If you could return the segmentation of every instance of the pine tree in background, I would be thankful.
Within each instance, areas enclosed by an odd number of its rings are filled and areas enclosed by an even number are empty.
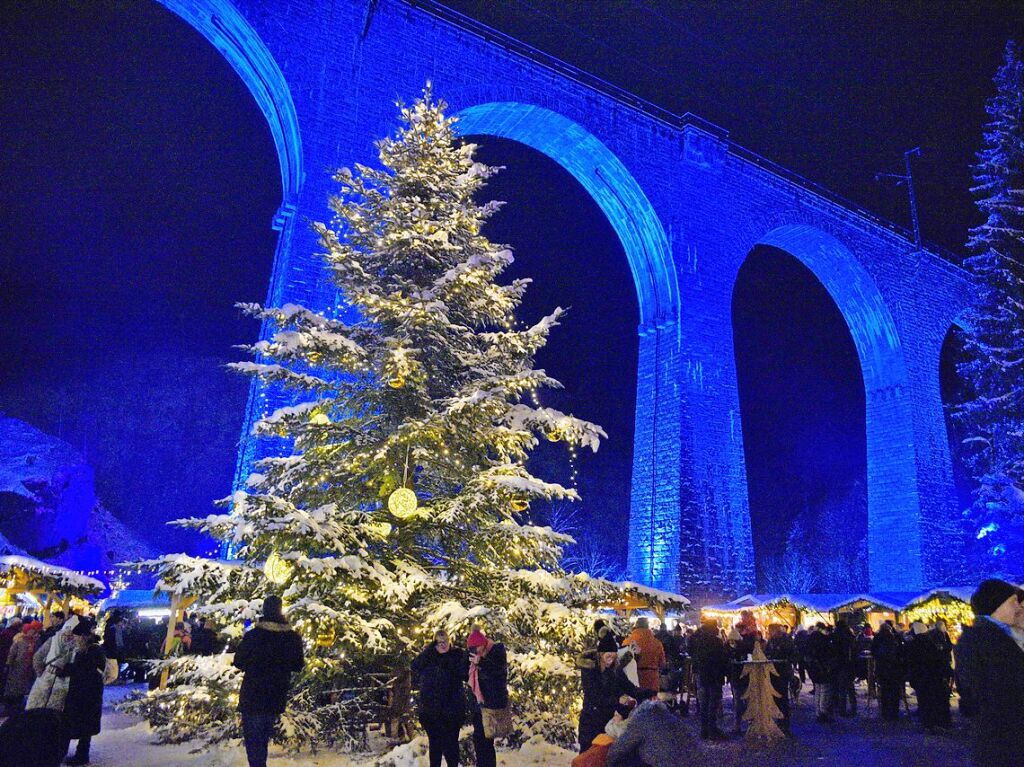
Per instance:
[[[1024,575],[1024,68],[1018,47],[1011,41],[1006,47],[1005,60],[995,76],[996,94],[985,106],[989,119],[984,131],[984,145],[974,169],[974,193],[985,222],[971,230],[968,245],[971,256],[964,262],[979,286],[982,299],[966,318],[965,360],[957,368],[971,394],[954,410],[968,464],[978,486],[974,506],[966,513],[972,546],[971,566],[977,571],[1012,576]]]
[[[562,745],[572,743],[579,688],[570,658],[585,644],[595,614],[588,608],[615,594],[610,584],[560,569],[561,548],[572,539],[524,520],[531,500],[576,499],[576,491],[533,477],[525,464],[539,437],[597,449],[603,431],[593,424],[523,401],[532,391],[559,385],[532,362],[562,314],[559,308],[531,327],[518,328],[514,316],[529,281],[497,282],[514,257],[508,248],[490,243],[480,230],[498,203],[478,204],[474,199],[495,170],[473,161],[474,145],[459,143],[444,104],[433,100],[429,91],[402,112],[397,136],[377,142],[381,167],[338,171],[333,222],[314,224],[338,289],[360,318],[348,324],[291,304],[276,308],[246,307],[253,316],[272,322],[274,333],[251,348],[256,359],[234,367],[297,392],[303,403],[282,408],[259,421],[256,434],[291,440],[292,455],[262,460],[226,514],[182,521],[236,547],[239,561],[228,563],[172,555],[145,565],[159,572],[163,587],[193,594],[204,612],[238,633],[267,593],[282,594],[289,619],[307,642],[308,662],[282,723],[285,737],[302,744],[358,744],[366,722],[393,687],[401,698],[409,661],[441,627],[463,640],[472,624],[479,624],[510,649],[511,690],[519,742],[536,734]],[[224,659],[185,658],[169,661],[170,686],[135,702],[164,740],[217,739],[238,734],[232,706],[239,679]]]

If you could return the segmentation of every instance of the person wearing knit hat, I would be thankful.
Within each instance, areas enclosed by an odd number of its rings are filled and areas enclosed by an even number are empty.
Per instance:
[[[977,616],[974,624],[966,629],[954,649],[958,689],[961,695],[960,710],[972,720],[973,747],[975,763],[981,767],[1019,767],[1024,761],[1024,748],[1021,744],[1021,734],[1024,730],[1024,642],[1015,630],[1024,617],[1024,591],[1006,581],[990,579],[981,583],[971,598],[971,604]]]
[[[508,677],[507,654],[505,646],[491,639],[478,627],[474,627],[466,643],[470,654],[469,685],[472,694],[473,732],[474,752],[477,767],[496,767],[497,761],[494,743],[495,737],[488,737],[483,719],[484,709],[507,710],[509,706],[507,682]]]

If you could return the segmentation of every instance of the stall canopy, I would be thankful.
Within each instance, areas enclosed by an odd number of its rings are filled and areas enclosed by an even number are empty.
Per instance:
[[[98,580],[69,569],[47,563],[26,555],[9,554],[0,556],[0,578],[3,582],[3,587],[0,591],[0,601],[8,605],[15,604],[21,596],[37,603],[41,610],[44,626],[49,626],[54,612],[59,609],[67,613],[69,609],[87,607],[87,598],[99,596],[105,589],[104,585]]]

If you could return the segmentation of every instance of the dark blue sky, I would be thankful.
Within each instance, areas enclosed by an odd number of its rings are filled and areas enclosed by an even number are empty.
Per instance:
[[[185,545],[184,537],[167,537],[161,522],[183,514],[206,513],[211,500],[228,493],[247,383],[222,371],[236,344],[252,340],[256,326],[239,317],[232,303],[264,299],[275,238],[268,224],[280,200],[279,169],[267,126],[241,81],[207,41],[156,3],[21,3],[6,9],[0,25],[0,173],[0,287],[1,409],[85,448],[98,468],[101,496],[112,509],[156,542]],[[452,0],[455,7],[675,111],[693,111],[729,129],[738,142],[901,223],[907,219],[903,192],[873,183],[875,171],[897,169],[903,148],[924,145],[918,180],[925,237],[957,249],[975,215],[967,192],[969,160],[979,141],[982,108],[1007,35],[1024,29],[1022,4],[862,4],[858,5],[660,2],[571,4],[520,0],[504,3]],[[512,167],[494,182],[494,195],[511,203],[494,225],[494,235],[519,247],[518,273],[536,277],[527,313],[562,303],[574,309],[542,361],[568,384],[556,403],[605,424],[612,437],[598,458],[581,462],[581,484],[593,510],[592,526],[616,555],[624,550],[634,382],[636,303],[626,262],[607,222],[572,179],[542,156],[496,141],[484,157]],[[862,402],[843,394],[853,373],[806,415],[807,423],[849,422],[845,451],[854,457],[863,451]],[[752,475],[770,476],[771,461],[799,454],[798,424],[781,419],[753,441],[771,456],[753,457]],[[782,311],[761,329],[784,346],[808,330]],[[803,362],[840,371],[849,359],[840,328],[820,359]],[[851,459],[823,468],[838,482],[853,482],[864,469]],[[778,376],[779,386],[756,394],[765,401],[785,397],[799,377]],[[772,503],[780,503],[785,491],[767,488]],[[752,297],[750,317],[766,310]]]

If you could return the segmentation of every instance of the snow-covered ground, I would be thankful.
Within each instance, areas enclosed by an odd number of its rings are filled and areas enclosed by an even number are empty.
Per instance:
[[[91,767],[247,767],[244,751],[240,743],[227,744],[205,752],[193,753],[190,745],[157,745],[147,725],[114,710],[114,703],[124,697],[129,687],[107,687],[102,732],[94,738],[91,753]],[[288,755],[272,746],[269,767],[369,767],[377,756],[355,758],[341,754],[329,753]],[[544,744],[528,745],[518,752],[499,754],[499,766],[504,767],[545,767],[549,765],[569,765],[575,754]],[[392,753],[395,767],[426,767],[425,742],[419,738]]]
[[[775,767],[820,767],[824,765],[884,765],[888,767],[957,767],[971,764],[963,720],[954,712],[955,730],[945,735],[926,735],[912,716],[905,715],[896,723],[880,722],[876,702],[866,700],[862,684],[859,716],[827,725],[815,724],[808,684],[797,707],[793,727],[796,737],[765,748],[737,737],[723,743],[698,744],[696,737],[697,720],[693,715],[684,720],[696,736],[691,761],[681,757],[680,764],[698,764],[710,767],[748,767],[753,764],[769,764]],[[247,767],[241,744],[226,744],[209,752],[193,753],[188,745],[156,746],[146,725],[113,710],[112,704],[123,696],[128,688],[114,687],[107,690],[108,705],[104,713],[103,732],[94,739],[92,753],[94,767]],[[545,745],[527,746],[515,753],[498,753],[501,767],[569,767],[575,754]],[[374,756],[355,758],[333,753],[288,755],[272,748],[269,767],[371,767]],[[392,753],[394,767],[426,767],[425,744],[415,741]],[[722,727],[731,730],[732,712],[727,687]]]

